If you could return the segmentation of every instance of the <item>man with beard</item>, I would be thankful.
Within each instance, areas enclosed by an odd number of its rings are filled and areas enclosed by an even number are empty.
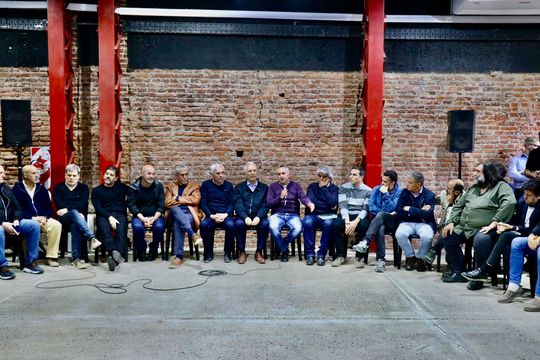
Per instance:
[[[474,241],[475,246],[479,251],[475,251],[476,262],[477,266],[483,266],[489,254],[489,244],[488,251],[482,251],[486,248],[482,244],[486,243],[491,244],[496,237],[497,224],[501,222],[507,223],[513,215],[516,202],[512,189],[503,179],[503,167],[498,162],[486,162],[476,167],[477,173],[476,182],[468,189],[454,206],[448,223],[442,231],[445,249],[452,267],[452,272],[442,276],[442,282],[468,282],[462,275],[464,258],[460,245],[468,241]],[[478,287],[478,283],[472,283],[467,287],[471,288]]]
[[[500,263],[500,258],[504,251],[509,248],[514,238],[521,237],[527,237],[540,222],[540,182],[530,180],[522,186],[524,195],[518,202],[516,207],[517,211],[512,220],[509,224],[501,222],[497,224],[497,241],[486,262],[481,266],[471,271],[462,273],[462,276],[471,281],[479,281],[479,284],[483,284],[492,270],[498,267]],[[490,242],[486,242],[475,244],[475,252],[480,252],[484,253],[490,251]],[[505,269],[508,269],[508,264],[505,264]]]
[[[109,255],[107,260],[110,271],[115,271],[116,267],[125,261],[125,257],[127,257],[127,229],[128,225],[127,218],[127,203],[126,199],[129,187],[118,181],[118,168],[109,165],[106,170],[104,176],[104,183],[98,186],[92,190],[92,201],[97,215],[96,220],[100,239],[102,240]]]

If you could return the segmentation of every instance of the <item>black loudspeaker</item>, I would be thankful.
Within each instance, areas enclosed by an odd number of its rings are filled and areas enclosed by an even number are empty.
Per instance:
[[[30,100],[1,100],[0,106],[2,117],[2,134],[3,146],[32,146],[31,116],[31,104]]]
[[[448,112],[448,125],[447,148],[451,153],[468,152],[473,152],[474,148],[475,122],[475,110],[453,110]]]

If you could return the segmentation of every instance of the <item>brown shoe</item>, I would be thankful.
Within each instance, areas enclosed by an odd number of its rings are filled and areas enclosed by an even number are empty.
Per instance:
[[[263,255],[259,252],[256,252],[255,255],[255,260],[260,264],[265,264],[265,259]]]
[[[170,269],[174,269],[180,267],[184,262],[184,260],[180,258],[176,257],[170,262],[169,267]]]
[[[524,311],[533,312],[540,312],[540,298],[536,297],[535,298],[525,303],[524,307]]]
[[[504,294],[500,296],[497,300],[500,303],[510,303],[516,298],[523,294],[524,290],[520,287],[515,291],[506,290]]]
[[[241,252],[238,257],[238,263],[241,264],[245,264],[247,258],[247,254],[245,252]]]

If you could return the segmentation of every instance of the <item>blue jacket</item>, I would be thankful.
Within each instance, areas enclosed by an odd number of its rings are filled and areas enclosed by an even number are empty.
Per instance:
[[[335,184],[331,183],[327,186],[321,188],[317,181],[309,185],[307,189],[307,195],[311,202],[315,204],[314,214],[318,215],[327,214],[333,214],[337,213],[338,198],[338,194],[339,188]],[[306,214],[311,214],[309,208],[306,208]]]
[[[392,192],[381,193],[380,189],[380,185],[376,186],[372,191],[370,198],[369,205],[369,211],[373,216],[377,215],[381,211],[389,213],[393,212],[396,208],[402,189],[400,187],[397,182]]]
[[[201,200],[200,207],[206,217],[210,217],[212,214],[221,213],[226,213],[230,216],[233,215],[233,184],[227,181],[218,186],[211,180],[205,180],[201,186]]]
[[[268,189],[267,185],[259,181],[253,193],[249,188],[246,181],[244,181],[236,185],[234,189],[233,196],[234,210],[236,211],[236,215],[241,219],[258,217],[261,219],[266,217],[269,209],[266,205],[266,201]]]
[[[401,222],[426,223],[432,227],[435,232],[436,230],[436,221],[434,216],[435,196],[433,192],[424,187],[423,188],[421,193],[416,199],[409,190],[405,189],[402,190],[396,206],[396,209],[400,223]],[[430,210],[425,210],[420,209],[425,205],[430,205]],[[402,209],[406,206],[410,206],[409,212]]]
[[[536,204],[529,220],[529,227],[524,226],[528,206],[526,204],[523,197],[521,197],[516,206],[516,213],[509,224],[517,226],[519,233],[523,236],[527,236],[533,233],[536,235],[540,235],[540,201]]]
[[[37,183],[33,198],[32,199],[24,186],[23,182],[17,182],[13,188],[13,192],[22,209],[22,219],[30,219],[36,216],[43,216],[49,219],[52,215],[52,208],[50,196],[48,190],[41,184]]]

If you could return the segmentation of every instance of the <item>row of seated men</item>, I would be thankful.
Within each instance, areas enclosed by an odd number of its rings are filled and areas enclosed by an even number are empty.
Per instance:
[[[202,236],[205,263],[213,260],[214,230],[219,227],[225,229],[224,260],[231,261],[235,238],[239,264],[246,261],[245,245],[246,227],[256,227],[258,239],[255,260],[264,264],[263,251],[269,231],[281,253],[281,261],[288,261],[288,245],[304,230],[306,264],[324,265],[329,244],[336,247],[332,266],[338,266],[346,262],[347,244],[345,235],[355,234],[358,243],[354,247],[357,255],[354,260],[358,267],[363,267],[362,258],[374,238],[377,242],[377,272],[383,272],[385,265],[384,234],[393,231],[406,257],[406,270],[425,271],[440,246],[445,247],[451,271],[442,275],[443,282],[468,282],[469,289],[480,289],[491,268],[499,266],[501,253],[512,244],[510,259],[521,258],[510,263],[510,285],[502,301],[510,301],[522,292],[519,283],[524,255],[536,256],[540,239],[539,218],[540,195],[539,182],[532,180],[523,185],[524,195],[517,206],[511,187],[504,181],[505,169],[495,161],[478,165],[476,181],[466,192],[460,180],[449,181],[442,220],[439,225],[441,235],[433,247],[432,242],[437,226],[434,214],[435,194],[423,186],[425,177],[417,171],[408,175],[406,188],[400,190],[396,173],[392,170],[384,171],[380,185],[372,189],[363,183],[364,170],[356,167],[351,169],[349,182],[339,187],[332,183],[333,175],[329,166],[318,169],[318,181],[309,185],[306,194],[300,184],[290,180],[289,168],[281,167],[277,170],[278,181],[268,186],[258,181],[256,164],[247,163],[245,167],[246,180],[235,187],[225,179],[225,170],[222,164],[213,164],[210,168],[211,179],[204,181],[201,186],[189,179],[189,171],[184,165],[176,169],[177,180],[164,187],[154,177],[154,168],[149,165],[144,166],[142,175],[131,187],[118,181],[118,169],[110,167],[106,170],[102,184],[92,190],[92,200],[97,216],[98,237],[103,243],[109,255],[107,261],[111,272],[123,262],[127,252],[127,207],[133,215],[132,225],[135,245],[143,261],[146,253],[145,231],[151,229],[153,233],[149,256],[151,260],[157,256],[157,246],[163,237],[165,222],[162,215],[167,208],[174,225],[175,238],[174,255],[170,268],[182,266],[185,233],[197,244]],[[3,279],[13,278],[4,255],[5,234],[26,233],[28,242],[23,271],[36,274],[44,272],[36,263],[40,230],[48,233],[46,265],[57,266],[58,242],[56,236],[59,224],[70,228],[72,235],[72,264],[79,269],[87,266],[80,259],[82,241],[91,241],[96,248],[99,242],[83,220],[88,207],[88,187],[79,182],[80,168],[72,164],[66,167],[66,181],[54,188],[53,195],[58,221],[52,218],[49,192],[39,184],[36,169],[28,165],[23,170],[24,181],[16,184],[12,192],[4,183],[4,169],[0,166],[0,180],[3,210],[0,259]],[[478,268],[471,272],[464,272],[463,255],[460,244],[473,240]],[[315,254],[315,228],[322,228],[321,245]],[[413,234],[421,239],[416,253],[408,239]],[[306,215],[302,221],[299,216],[299,203],[306,205]],[[530,308],[540,310],[540,301],[537,295]],[[282,237],[282,227],[288,228],[286,237]]]

